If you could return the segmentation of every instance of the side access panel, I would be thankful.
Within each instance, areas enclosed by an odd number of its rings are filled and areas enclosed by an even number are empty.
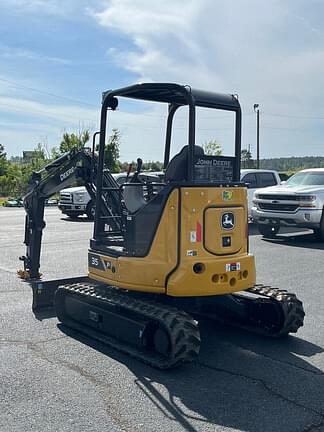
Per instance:
[[[180,223],[181,235],[178,266],[168,279],[167,288],[167,294],[174,297],[191,296],[210,296],[240,291],[252,287],[255,283],[255,265],[254,258],[248,251],[247,198],[245,187],[214,187],[188,187],[181,188],[181,216]]]

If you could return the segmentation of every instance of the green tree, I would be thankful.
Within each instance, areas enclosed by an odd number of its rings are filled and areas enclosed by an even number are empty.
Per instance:
[[[38,143],[34,149],[32,153],[32,157],[30,161],[26,163],[20,165],[16,164],[11,164],[16,166],[20,172],[19,174],[17,171],[17,181],[15,186],[16,190],[16,195],[24,195],[27,191],[27,187],[28,183],[33,171],[38,171],[42,169],[46,165],[50,162],[50,158],[48,156],[48,151],[46,145],[42,143]]]
[[[218,140],[209,140],[204,143],[203,146],[202,146],[206,155],[212,155],[217,156],[222,155],[222,148],[221,144],[216,141]]]
[[[6,159],[6,154],[4,150],[6,149],[4,147],[1,143],[0,146],[0,160],[2,160]]]
[[[5,174],[7,169],[8,163],[6,156],[5,150],[3,145],[1,143],[0,145],[0,176],[6,175]]]
[[[79,134],[64,132],[62,140],[59,146],[59,152],[57,156],[61,155],[75,148],[78,149],[84,148],[86,143],[89,141],[90,137],[90,131],[88,130],[84,130],[84,131],[77,133]],[[52,156],[55,156],[57,152],[57,148],[53,148],[55,149],[52,149]]]
[[[112,128],[112,134],[109,136],[108,141],[105,147],[105,164],[108,169],[112,172],[119,172],[120,170],[120,164],[118,160],[119,159],[120,151],[120,147],[121,135],[120,131],[116,128]]]
[[[132,164],[133,170],[136,165],[136,162],[135,161],[129,162],[131,163],[127,162],[119,162],[121,161],[118,162],[119,168],[119,172],[127,172],[129,168],[130,163]]]
[[[22,172],[20,167],[16,164],[7,162],[6,173],[5,171],[4,175],[0,175],[0,195],[5,196],[20,196],[20,192],[22,181]]]
[[[163,167],[163,163],[158,161],[151,161],[143,163],[142,171],[162,171]]]
[[[48,162],[48,158],[46,156],[46,150],[43,144],[40,143],[39,142],[33,151],[33,157],[31,161],[32,168],[35,170],[39,170],[40,169]]]

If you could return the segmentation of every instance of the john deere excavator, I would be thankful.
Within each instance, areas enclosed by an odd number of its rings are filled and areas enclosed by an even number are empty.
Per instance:
[[[124,352],[154,367],[167,369],[195,359],[200,348],[199,318],[208,318],[272,338],[277,338],[295,332],[303,325],[304,313],[302,303],[295,295],[282,290],[256,284],[254,257],[248,251],[247,186],[240,183],[241,109],[237,96],[196,90],[186,86],[167,83],[145,83],[105,92],[102,99],[99,151],[97,156],[95,149],[70,152],[33,175],[28,192],[24,199],[26,213],[25,242],[27,250],[21,277],[31,280],[33,289],[33,308],[35,315],[49,307],[54,309],[58,318],[63,324]],[[141,159],[131,180],[120,187],[104,165],[107,119],[118,106],[121,97],[168,104],[164,156],[165,177],[163,182],[152,187],[139,179]],[[41,281],[39,270],[42,231],[44,227],[44,199],[71,183],[77,178],[83,183],[96,203],[93,236],[90,241],[88,257],[88,276],[48,281]],[[202,148],[195,145],[196,131],[196,107],[229,111],[235,116],[235,156],[206,156]],[[170,160],[171,143],[174,116],[177,110],[185,105],[188,113],[188,143]]]

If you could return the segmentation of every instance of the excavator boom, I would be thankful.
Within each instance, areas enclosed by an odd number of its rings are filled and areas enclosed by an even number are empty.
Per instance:
[[[47,165],[39,171],[33,173],[30,180],[27,194],[23,197],[23,202],[26,213],[25,222],[25,231],[24,242],[26,246],[26,255],[19,258],[24,262],[24,270],[18,270],[19,276],[24,279],[39,279],[41,275],[39,274],[42,236],[43,230],[46,225],[44,219],[44,214],[45,200],[61,190],[76,183],[84,185],[92,199],[95,203],[96,197],[96,181],[98,161],[94,152],[87,148],[78,149],[74,149],[58,158]],[[116,226],[120,229],[118,221],[113,216],[118,211],[120,206],[119,187],[113,177],[106,169],[103,177],[110,188],[110,194],[109,207],[105,199],[103,207],[106,213],[113,219]]]

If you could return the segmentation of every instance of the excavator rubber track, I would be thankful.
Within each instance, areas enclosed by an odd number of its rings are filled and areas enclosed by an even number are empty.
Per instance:
[[[199,353],[200,343],[200,336],[197,322],[188,314],[173,307],[152,301],[137,299],[126,291],[113,287],[88,283],[75,283],[67,285],[59,286],[55,296],[55,306],[58,319],[64,324],[84,334],[133,357],[155,368],[162,369],[169,369],[194,360]],[[125,333],[124,337],[117,333],[122,326],[126,323]],[[155,348],[155,337],[158,341],[158,353]],[[108,322],[109,329],[104,321]],[[134,340],[126,340],[133,337]]]
[[[305,314],[302,303],[295,294],[287,292],[288,291],[260,284],[258,284],[246,291],[257,295],[274,302],[281,308],[283,318],[281,327],[276,329],[275,326],[271,326],[263,325],[262,320],[258,323],[260,325],[254,328],[254,332],[268,337],[277,338],[283,337],[291,333],[296,333],[299,328],[303,326]]]
[[[213,312],[209,311],[202,316],[218,321],[224,324],[243,329],[253,333],[272,338],[278,338],[283,337],[291,333],[296,333],[303,324],[305,314],[302,303],[295,295],[284,290],[267,286],[261,284],[257,284],[241,293],[233,294],[232,298],[241,303],[245,309],[245,316],[236,316],[230,312],[227,314],[216,309]],[[253,294],[249,297],[245,296],[244,293]]]

